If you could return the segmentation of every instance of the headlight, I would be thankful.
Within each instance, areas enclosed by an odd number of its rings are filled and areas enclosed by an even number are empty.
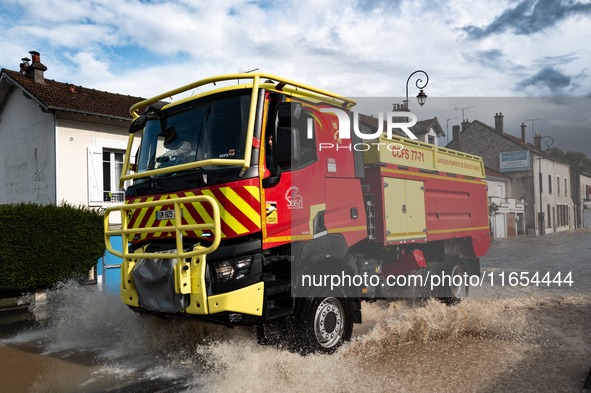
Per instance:
[[[232,267],[228,261],[224,261],[216,263],[215,268],[217,277],[217,281],[220,283],[224,283],[230,280],[232,276],[234,273],[234,271]]]
[[[249,274],[253,259],[252,255],[247,257],[241,257],[230,260],[224,261],[215,262],[214,267],[216,272],[217,280],[218,284],[223,284],[233,279],[236,280],[246,277]]]

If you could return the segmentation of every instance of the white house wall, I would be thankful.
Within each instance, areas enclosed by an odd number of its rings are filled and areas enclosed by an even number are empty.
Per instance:
[[[100,148],[125,150],[127,143],[129,122],[121,122],[117,120],[103,120],[105,124],[89,123],[86,115],[70,115],[71,119],[58,118],[58,197],[74,204],[98,205],[89,201],[89,185],[88,152],[89,148]],[[78,116],[81,120],[75,120]]]
[[[0,171],[0,204],[24,202],[31,202],[45,204],[56,202],[55,173],[55,147],[54,118],[52,113],[43,113],[35,101],[24,96],[19,89],[15,89],[9,98],[0,116],[0,162],[2,167]]]
[[[542,210],[545,214],[545,233],[550,233],[562,231],[574,228],[573,203],[570,195],[570,175],[568,166],[554,161],[541,158],[542,182]],[[536,155],[533,164],[535,189],[534,195],[536,207],[536,215],[540,211],[539,174],[540,163]],[[568,225],[558,226],[558,217],[557,206],[568,205]],[[552,180],[552,193],[549,192],[548,179],[549,174]],[[560,195],[558,192],[556,181],[558,175],[560,178]],[[564,178],[567,178],[568,187],[565,194],[564,183]],[[548,205],[550,205],[550,217],[548,217]]]
[[[434,128],[430,128],[428,132],[417,136],[418,140],[425,143],[430,143],[427,141],[429,141],[428,137],[431,136],[434,138],[434,145],[437,146],[438,146],[438,137],[436,133],[433,129]]]

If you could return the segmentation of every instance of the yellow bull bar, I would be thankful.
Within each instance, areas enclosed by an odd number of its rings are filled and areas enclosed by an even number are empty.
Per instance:
[[[205,195],[187,197],[113,206],[106,209],[104,219],[105,232],[104,233],[107,250],[114,255],[123,258],[121,266],[121,282],[120,293],[122,301],[129,306],[139,307],[138,296],[133,280],[132,271],[136,263],[140,258],[151,259],[177,259],[178,261],[174,268],[175,278],[175,292],[190,295],[190,304],[185,311],[188,314],[206,315],[227,311],[249,314],[258,316],[262,315],[264,292],[264,283],[260,282],[238,290],[218,295],[208,297],[205,285],[206,256],[217,249],[221,240],[220,217],[219,207],[214,198]],[[161,206],[173,204],[175,213],[174,224],[170,227],[128,228],[129,216],[125,213],[130,210]],[[132,253],[129,252],[129,236],[138,233],[158,233],[175,230],[176,252],[166,253],[146,253],[143,248],[139,249]],[[207,203],[211,204],[213,222],[201,224],[182,224],[181,205],[194,203]],[[208,247],[198,245],[190,251],[184,252],[182,237],[182,232],[193,231],[206,229],[212,230],[214,235],[212,244]],[[121,214],[121,229],[111,230],[109,224],[109,215],[118,210]],[[122,235],[122,253],[113,249],[110,237]],[[185,261],[190,258],[190,262]]]
[[[104,217],[104,229],[105,243],[108,251],[112,254],[125,259],[132,257],[136,259],[138,258],[153,259],[179,259],[179,263],[182,259],[208,254],[216,250],[221,240],[220,217],[219,207],[214,198],[206,195],[193,196],[178,198],[113,206],[106,209]],[[147,253],[141,252],[129,253],[128,240],[130,234],[171,232],[174,230],[176,237],[176,246],[177,252],[168,254],[156,253]],[[128,215],[125,213],[129,210],[142,209],[152,207],[163,206],[165,205],[174,205],[175,216],[172,227],[168,227],[128,228]],[[197,202],[205,202],[210,204],[213,212],[212,217],[214,222],[199,224],[181,224],[181,205],[186,204],[191,204]],[[191,251],[183,252],[182,232],[204,230],[212,230],[214,235],[212,244],[208,247],[200,247]],[[121,229],[115,230],[111,230],[109,224],[109,217],[110,213],[116,211],[121,211]],[[111,245],[110,236],[122,236],[122,252],[114,250]]]

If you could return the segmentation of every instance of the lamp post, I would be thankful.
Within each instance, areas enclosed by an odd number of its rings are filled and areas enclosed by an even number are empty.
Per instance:
[[[427,73],[421,70],[417,70],[410,75],[407,80],[406,87],[406,100],[404,101],[405,105],[405,109],[408,109],[408,105],[409,101],[408,96],[408,85],[411,77],[417,73],[423,73],[426,77],[426,82],[422,85],[418,85],[423,82],[421,78],[417,79],[415,85],[420,91],[417,97],[418,102],[421,107],[425,104],[427,97],[423,90],[427,86],[429,79]]]
[[[543,236],[545,231],[544,218],[542,199],[543,195],[542,184],[543,179],[542,174],[541,159],[542,159],[541,155],[538,156],[539,168],[539,182],[540,204],[539,220],[540,231],[540,235]],[[540,150],[541,148],[541,141],[546,138],[548,138],[552,141],[544,141],[548,151],[553,142],[553,138],[549,136],[545,136],[540,138]],[[548,220],[550,219],[548,216]]]

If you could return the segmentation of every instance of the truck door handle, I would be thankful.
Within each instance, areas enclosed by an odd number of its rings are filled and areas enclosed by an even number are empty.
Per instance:
[[[406,213],[406,205],[402,205],[402,212],[405,213]]]

